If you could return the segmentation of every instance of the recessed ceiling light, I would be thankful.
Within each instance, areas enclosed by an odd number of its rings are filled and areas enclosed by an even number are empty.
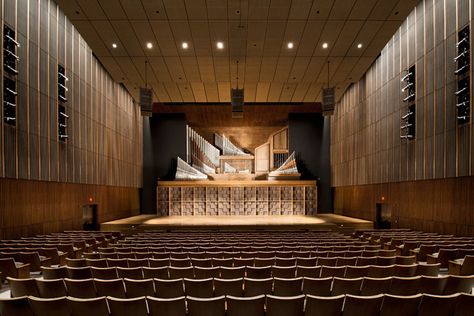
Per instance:
[[[152,49],[153,48],[153,44],[150,42],[149,41],[146,45],[146,46],[148,49]]]
[[[287,47],[289,48],[287,49],[292,49],[294,46],[293,42],[288,42]]]
[[[117,48],[117,44],[116,43],[112,43],[112,47],[115,48]]]
[[[184,49],[188,49],[188,43],[187,42],[183,42],[182,44],[182,48]]]
[[[360,48],[358,49],[362,48],[363,44],[362,46],[362,43],[359,43],[357,46],[357,48]]]
[[[224,43],[222,42],[217,42],[216,45],[218,49],[223,49],[224,47]]]
[[[328,42],[327,44],[326,42],[322,44],[322,48],[325,49],[329,48],[328,47]]]

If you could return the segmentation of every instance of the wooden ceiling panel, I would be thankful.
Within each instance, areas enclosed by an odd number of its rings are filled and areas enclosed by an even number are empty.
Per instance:
[[[310,101],[319,100],[321,85],[326,82],[326,60],[331,60],[331,84],[339,88],[336,95],[340,95],[351,81],[360,78],[416,4],[416,0],[255,0],[250,1],[192,0],[57,0],[60,6],[82,35],[96,55],[100,58],[115,80],[122,81],[134,97],[138,95],[136,88],[143,84],[145,58],[150,62],[149,82],[156,88],[155,97],[164,102],[211,102],[228,101],[228,88],[237,86],[237,76],[240,85],[250,89],[244,98],[248,102],[266,102]],[[216,49],[216,41],[224,42],[224,50]],[[183,41],[188,42],[189,48],[184,50],[181,46]],[[290,41],[294,43],[294,49],[288,49],[287,45]],[[328,50],[321,47],[323,42],[330,44]],[[145,48],[148,41],[154,45],[152,49]],[[113,50],[112,43],[119,46]],[[357,48],[358,43],[362,43],[362,48]]]

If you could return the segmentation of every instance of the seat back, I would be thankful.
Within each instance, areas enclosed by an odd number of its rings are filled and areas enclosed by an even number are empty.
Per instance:
[[[227,316],[265,316],[264,304],[265,306],[265,295],[258,295],[260,296],[246,297],[226,296],[227,310]]]
[[[185,278],[183,279],[184,283],[185,292],[186,296],[190,296],[198,298],[208,298],[213,296],[213,280],[212,278],[204,279],[191,279]]]
[[[273,279],[272,278],[260,279],[244,278],[244,296],[248,297],[262,295],[271,294],[272,292]]]
[[[276,296],[297,296],[302,294],[302,287],[303,279],[302,277],[294,278],[280,278],[274,277],[273,282],[273,294]]]
[[[268,316],[285,316],[289,315],[296,316],[304,316],[304,306],[305,296],[303,295],[287,297],[283,297],[270,295],[267,295],[266,314]]]
[[[349,279],[345,278],[341,278],[335,277],[333,280],[331,295],[336,296],[340,295],[345,294],[359,295],[363,278],[351,278]]]
[[[140,280],[124,278],[124,283],[126,290],[126,294],[128,298],[132,298],[144,296],[154,296],[155,294],[154,284],[153,279],[144,279]]]
[[[384,297],[381,309],[381,313],[380,316],[396,316],[400,315],[400,308],[403,308],[403,316],[417,316],[418,312],[418,308],[422,298],[422,294],[418,294],[410,296],[398,296],[389,294],[385,294]]]
[[[154,279],[154,281],[156,297],[163,298],[167,298],[180,297],[185,295],[183,283],[183,279],[173,279],[169,280],[159,279]]]
[[[418,312],[418,316],[446,315],[452,315],[457,303],[458,298],[460,294],[457,294],[441,296],[426,294],[423,295]]]
[[[11,297],[33,296],[39,297],[39,293],[36,284],[35,280],[31,278],[23,279],[19,279],[8,277],[7,276],[7,280],[9,284],[11,292]]]
[[[343,316],[357,316],[361,315],[368,316],[378,316],[379,314],[381,305],[383,300],[383,294],[371,296],[356,296],[348,294],[345,299],[343,312]]]
[[[63,279],[48,280],[36,279],[36,284],[38,291],[40,297],[45,298],[53,298],[58,297],[67,296],[67,291]]]
[[[333,278],[332,277],[322,278],[314,278],[304,277],[303,280],[303,294],[317,296],[330,296],[331,294],[331,287]]]
[[[29,303],[33,312],[35,316],[70,316],[70,307],[66,298],[67,297],[51,298],[40,298],[32,296],[28,297]]]
[[[341,314],[345,297],[344,295],[335,296],[331,297],[323,297],[319,296],[307,295],[306,298],[305,315],[310,316],[326,315],[327,316],[340,316]]]
[[[148,316],[147,306],[145,297],[135,298],[130,298],[126,299],[124,298],[108,297],[107,299],[110,310],[111,315],[116,316]]]
[[[67,298],[71,311],[71,316],[81,316],[85,315],[92,316],[109,316],[109,312],[107,302],[105,297],[87,298],[82,298],[69,297]]]
[[[236,297],[242,297],[243,295],[243,278],[229,279],[214,278],[214,288],[215,296],[228,295],[230,295]]]
[[[126,295],[124,285],[122,279],[94,279],[94,283],[98,296],[110,296],[116,298],[126,298]]]
[[[392,277],[382,278],[376,278],[364,277],[362,282],[361,289],[361,294],[359,295],[367,296],[371,296],[379,294],[389,293],[392,280]]]
[[[149,296],[146,298],[149,311],[149,316],[186,316],[186,302],[184,296],[172,298],[157,298]]]
[[[34,316],[33,312],[30,307],[27,296],[22,296],[15,298],[0,298],[0,315],[5,315],[26,316]]]
[[[225,316],[225,296],[218,296],[220,297],[207,298],[203,298],[187,297],[188,316]]]
[[[69,296],[77,298],[92,298],[96,297],[96,291],[93,279],[92,278],[88,279],[83,279],[79,280],[66,278],[64,280],[67,290]]]

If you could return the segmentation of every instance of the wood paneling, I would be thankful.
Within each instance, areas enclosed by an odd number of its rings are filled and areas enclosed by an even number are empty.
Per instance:
[[[98,221],[103,222],[139,214],[139,193],[137,188],[64,183],[44,181],[23,180],[0,178],[0,221],[1,225],[0,232],[0,238],[9,239],[38,234],[45,234],[64,230],[77,229],[82,229],[82,205],[93,203],[98,205]]]
[[[473,18],[468,12],[473,9],[472,1],[462,0],[424,0],[419,3],[389,41],[377,59],[360,81],[356,82],[346,91],[331,118],[331,149],[332,185],[337,187],[346,186],[467,176],[474,174],[472,168],[474,141],[472,123],[457,126],[455,100],[455,80],[453,59],[456,53],[456,32]],[[416,139],[411,141],[400,140],[400,117],[408,110],[403,102],[400,81],[404,71],[412,64],[416,64]]]
[[[392,210],[392,228],[409,228],[426,231],[467,236],[474,236],[474,216],[472,210],[474,203],[474,176],[453,178],[400,182],[352,186],[344,186],[335,188],[334,203],[335,213],[343,215],[371,220],[375,220],[376,203],[384,203],[390,205]]]
[[[1,6],[5,8],[1,17],[2,22],[7,23],[17,30],[17,38],[21,44],[17,51],[20,56],[18,82],[18,90],[17,127],[4,126],[3,118],[0,123],[1,131],[1,166],[0,177],[130,187],[141,187],[142,149],[142,120],[139,108],[125,88],[114,81],[94,56],[91,49],[53,0],[1,0]],[[68,86],[66,112],[69,116],[67,131],[69,138],[65,144],[58,140],[57,115],[57,70],[58,62],[65,66]]]

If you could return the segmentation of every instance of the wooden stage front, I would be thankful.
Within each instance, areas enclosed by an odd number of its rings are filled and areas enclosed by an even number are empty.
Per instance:
[[[140,215],[108,222],[101,224],[101,230],[108,231],[121,231],[125,233],[131,233],[146,230],[195,230],[199,229],[212,230],[262,230],[266,229],[273,230],[329,230],[345,232],[350,232],[356,229],[369,229],[373,228],[373,222],[334,214],[319,214],[317,215],[290,215],[268,216],[166,216],[160,217],[153,215]]]

